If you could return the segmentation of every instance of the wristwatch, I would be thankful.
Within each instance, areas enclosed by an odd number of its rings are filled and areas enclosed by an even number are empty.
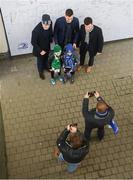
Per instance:
[[[103,98],[99,96],[97,99],[97,101],[101,101],[102,99]]]

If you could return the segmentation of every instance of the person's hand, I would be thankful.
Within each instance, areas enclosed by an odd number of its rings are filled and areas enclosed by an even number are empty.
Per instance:
[[[73,43],[73,48],[76,49],[77,45],[76,47],[76,43]]]
[[[87,92],[84,97],[85,98],[89,98],[88,92]]]
[[[59,156],[60,152],[58,148],[57,148],[55,149],[54,150],[54,156],[57,158]]]
[[[40,53],[42,56],[46,54],[46,53],[43,49]]]
[[[72,133],[76,133],[77,131],[77,126],[70,126],[70,132]]]
[[[67,130],[70,131],[70,125],[71,124],[67,125]]]
[[[103,54],[98,52],[97,52],[96,56],[97,55]]]
[[[72,133],[78,132],[77,131],[77,126],[71,126],[71,125],[70,123],[67,127],[67,130],[71,132]]]
[[[96,91],[95,90],[94,96],[97,98],[101,95]]]

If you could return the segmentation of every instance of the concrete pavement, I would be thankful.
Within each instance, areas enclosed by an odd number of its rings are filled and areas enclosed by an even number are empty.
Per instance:
[[[64,85],[59,82],[53,87],[50,83],[50,74],[46,72],[46,80],[39,79],[36,67],[36,63],[34,57],[30,55],[14,57],[11,61],[7,59],[0,61],[0,93],[3,116],[8,164],[8,174],[9,178],[28,178],[61,179],[73,179],[102,178],[115,179],[120,178],[124,179],[133,178],[133,39],[130,39],[121,41],[109,43],[104,46],[104,50],[102,55],[96,57],[94,68],[90,74],[86,74],[84,71],[76,72],[75,83],[72,85],[68,83]],[[96,130],[93,131],[92,136],[92,140],[90,144],[90,151],[86,158],[82,161],[81,165],[76,172],[70,174],[66,172],[66,164],[58,164],[57,160],[54,157],[53,152],[56,145],[56,139],[66,125],[72,122],[77,122],[79,129],[84,130],[84,120],[81,112],[82,100],[86,91],[91,91],[94,90],[98,90],[105,99],[115,110],[116,115],[115,118],[117,121],[120,130],[118,135],[116,136],[112,133],[111,129],[105,128],[105,139],[100,143],[96,137]],[[91,100],[91,107],[95,106],[96,101],[93,97]]]

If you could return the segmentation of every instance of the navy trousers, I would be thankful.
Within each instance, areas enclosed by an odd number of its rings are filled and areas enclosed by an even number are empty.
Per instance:
[[[89,48],[87,44],[83,44],[85,45],[80,46],[80,64],[81,66],[84,65],[86,55],[87,51],[89,53],[89,57],[88,66],[93,66],[94,62],[94,54],[93,56],[91,52],[90,54]]]

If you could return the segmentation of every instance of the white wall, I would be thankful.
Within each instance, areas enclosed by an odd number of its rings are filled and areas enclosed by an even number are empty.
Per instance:
[[[1,14],[0,15],[0,53],[6,53],[8,50],[7,41],[6,43],[6,38],[3,25]]]
[[[24,54],[32,52],[32,47],[30,43],[31,35],[32,30],[38,22],[40,22],[42,14],[46,13],[50,14],[54,23],[56,18],[62,16],[67,8],[72,8],[76,17],[78,17],[81,23],[83,23],[83,19],[87,16],[89,16],[93,18],[95,24],[101,27],[103,31],[105,41],[109,41],[128,38],[133,37],[133,0],[1,0],[1,7],[5,23],[8,39],[12,56],[20,54]]]

